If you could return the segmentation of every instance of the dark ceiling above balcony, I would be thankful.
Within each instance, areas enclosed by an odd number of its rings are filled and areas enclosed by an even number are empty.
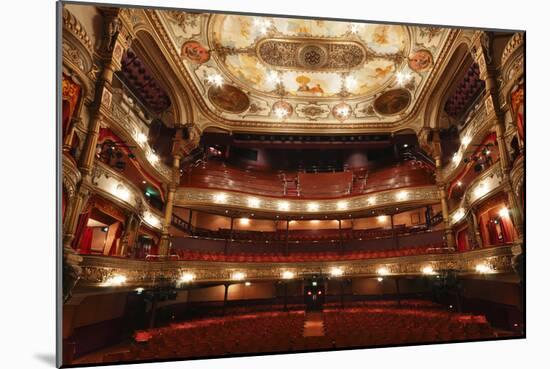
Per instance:
[[[454,118],[459,118],[474,102],[486,85],[480,78],[479,73],[480,73],[478,63],[473,63],[466,71],[462,79],[448,99],[445,104],[445,110],[448,115]]]
[[[170,107],[171,103],[170,99],[167,94],[160,85],[154,78],[148,68],[132,49],[129,49],[122,59],[122,75],[124,82],[132,92],[147,109],[154,113],[159,113],[165,111]]]

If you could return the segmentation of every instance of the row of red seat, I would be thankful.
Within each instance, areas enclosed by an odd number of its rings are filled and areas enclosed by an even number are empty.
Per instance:
[[[259,313],[194,320],[138,333],[149,338],[144,342],[132,344],[129,349],[104,356],[104,362],[218,356],[230,354],[252,354],[266,352],[286,352],[321,349],[433,342],[464,341],[497,337],[496,333],[489,325],[484,317],[455,313],[430,304],[418,307],[403,301],[403,307],[397,308],[388,304],[369,305],[361,307],[325,309],[322,314],[324,325],[324,337],[303,337],[303,329],[306,318],[304,311]]]
[[[343,253],[333,252],[303,252],[286,255],[278,253],[238,253],[225,255],[218,252],[203,252],[191,250],[177,250],[176,253],[180,260],[193,261],[241,262],[296,262],[319,261],[344,260],[357,260],[381,258],[399,257],[428,254],[441,253],[446,251],[442,243],[406,248],[381,250],[353,251]]]

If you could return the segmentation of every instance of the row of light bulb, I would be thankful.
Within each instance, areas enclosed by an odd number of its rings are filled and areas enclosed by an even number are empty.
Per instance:
[[[223,192],[212,194],[212,199],[215,203],[222,204],[226,203],[228,200],[228,195]],[[258,198],[254,197],[249,197],[247,200],[248,207],[253,208],[259,208],[263,201]],[[280,211],[290,211],[291,207],[291,202],[282,200],[277,202],[277,209]],[[306,206],[307,212],[316,212],[320,210],[320,204],[317,202],[309,202]],[[399,191],[395,196],[396,201],[406,201],[409,197],[409,191]],[[336,209],[340,211],[348,210],[349,202],[344,200],[336,202]],[[372,196],[366,199],[366,204],[371,206],[376,204],[376,198]]]
[[[125,284],[127,280],[126,276],[119,274],[115,274],[103,282],[102,285],[107,287],[118,286]],[[494,273],[495,269],[490,265],[486,263],[480,263],[475,266],[476,273],[487,274]],[[193,282],[196,279],[196,275],[187,271],[179,277],[178,282],[185,284]],[[380,282],[382,277],[390,275],[391,273],[390,269],[384,266],[377,268],[376,272],[379,276],[378,279]],[[340,267],[332,267],[329,272],[332,277],[340,277],[344,275],[344,269]],[[246,279],[246,273],[241,271],[231,273],[231,279],[235,281],[242,281]],[[296,275],[295,272],[288,270],[281,271],[281,279],[288,280],[294,279]],[[437,273],[431,265],[427,265],[421,268],[422,275],[436,275]],[[251,283],[246,282],[248,286]]]

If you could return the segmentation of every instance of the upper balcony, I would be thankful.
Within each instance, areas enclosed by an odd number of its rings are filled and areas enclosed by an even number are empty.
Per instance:
[[[202,166],[190,169],[182,178],[180,183],[181,187],[227,190],[235,191],[248,194],[281,197],[311,199],[331,199],[368,194],[386,190],[392,190],[410,187],[419,187],[431,185],[435,183],[432,172],[426,167],[412,161],[398,163],[390,166],[373,170],[359,169],[336,172],[313,173],[297,172],[282,172],[245,170],[214,161],[210,161]]]

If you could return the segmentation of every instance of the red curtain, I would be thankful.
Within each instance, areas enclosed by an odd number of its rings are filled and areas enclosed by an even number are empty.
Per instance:
[[[457,233],[457,251],[461,252],[469,250],[468,232],[467,228],[462,230]]]
[[[77,227],[75,232],[75,236],[72,245],[73,249],[80,250],[80,247],[84,232],[86,230],[91,210],[89,208],[88,210],[80,214],[78,221]]]
[[[79,252],[82,254],[89,254],[91,249],[92,242],[93,236],[93,228],[89,227],[86,227],[81,240],[80,245]]]

